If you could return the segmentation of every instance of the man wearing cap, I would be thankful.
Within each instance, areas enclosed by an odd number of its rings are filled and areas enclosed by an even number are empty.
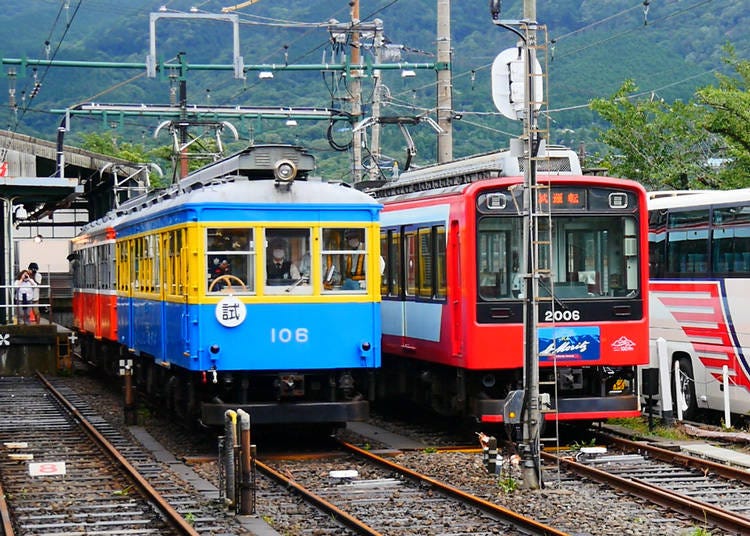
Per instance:
[[[297,266],[286,258],[286,249],[287,245],[285,240],[281,238],[273,238],[270,242],[270,254],[267,260],[267,284],[272,286],[285,285],[295,282],[301,277]]]
[[[39,308],[40,298],[40,291],[39,286],[42,282],[42,277],[38,270],[39,268],[37,262],[31,262],[28,266],[28,272],[31,279],[36,284],[33,286],[32,305],[32,313],[31,318],[34,323],[40,323],[40,312]]]

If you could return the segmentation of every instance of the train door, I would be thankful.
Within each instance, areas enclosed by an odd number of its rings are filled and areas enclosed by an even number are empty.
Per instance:
[[[404,317],[405,313],[404,296],[404,269],[402,229],[398,227],[381,230],[381,252],[384,262],[383,274],[381,280],[381,294],[382,298],[381,307],[382,329],[384,336],[384,343],[392,352],[396,352],[404,346]]]

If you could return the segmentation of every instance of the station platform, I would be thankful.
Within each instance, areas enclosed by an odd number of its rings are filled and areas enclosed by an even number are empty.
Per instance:
[[[72,370],[72,354],[71,347],[75,340],[75,334],[72,330],[41,317],[38,323],[22,324],[0,324],[0,376],[28,376],[37,371],[49,374]]]

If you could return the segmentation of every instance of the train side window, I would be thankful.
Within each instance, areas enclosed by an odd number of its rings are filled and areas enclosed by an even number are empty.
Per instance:
[[[256,288],[255,265],[256,252],[255,247],[254,233],[252,228],[211,227],[206,229],[206,252],[207,284],[206,288],[208,293],[226,293],[230,291],[235,294],[249,294],[254,293]]]
[[[339,293],[365,293],[367,288],[368,243],[366,229],[359,227],[352,227],[348,228],[322,228],[322,274],[321,278],[324,293],[334,292]]]
[[[405,262],[406,272],[405,293],[408,297],[416,295],[418,266],[418,257],[417,236],[416,231],[409,231],[404,234]]]
[[[389,294],[390,282],[389,270],[390,264],[390,252],[389,245],[392,235],[392,231],[389,230],[381,233],[380,238],[380,243],[381,255],[384,261],[383,268],[383,272],[381,275],[381,296],[386,296]]]
[[[418,235],[418,264],[419,268],[418,277],[417,295],[422,298],[433,298],[433,292],[434,276],[433,243],[432,228],[422,228],[417,231]]]
[[[116,265],[117,281],[117,288],[120,292],[129,293],[130,289],[130,265],[129,261],[130,257],[129,253],[129,249],[131,242],[128,240],[116,242],[116,255],[117,261]]]
[[[435,246],[436,278],[436,288],[435,297],[438,299],[444,299],[447,295],[446,257],[446,234],[444,226],[437,226],[434,228],[435,234]]]
[[[399,230],[388,230],[386,247],[382,250],[384,253],[384,259],[386,263],[385,269],[383,274],[384,288],[384,294],[393,297],[397,297],[401,295],[403,284],[402,262],[401,251],[401,235]]]
[[[185,229],[175,229],[164,234],[164,243],[163,247],[164,255],[164,282],[166,294],[176,296],[184,294],[187,288],[186,282],[187,272],[185,261],[186,260],[184,248],[185,241],[184,239]]]

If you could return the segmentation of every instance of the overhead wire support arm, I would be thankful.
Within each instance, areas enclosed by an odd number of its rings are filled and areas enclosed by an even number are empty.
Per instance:
[[[201,19],[225,21],[231,22],[233,27],[233,67],[235,79],[244,79],[244,65],[243,58],[240,54],[239,33],[239,15],[230,13],[217,14],[203,13],[159,13],[150,13],[149,23],[150,39],[150,52],[146,59],[146,64],[147,76],[150,78],[155,78],[157,69],[156,52],[156,22],[160,19]]]

